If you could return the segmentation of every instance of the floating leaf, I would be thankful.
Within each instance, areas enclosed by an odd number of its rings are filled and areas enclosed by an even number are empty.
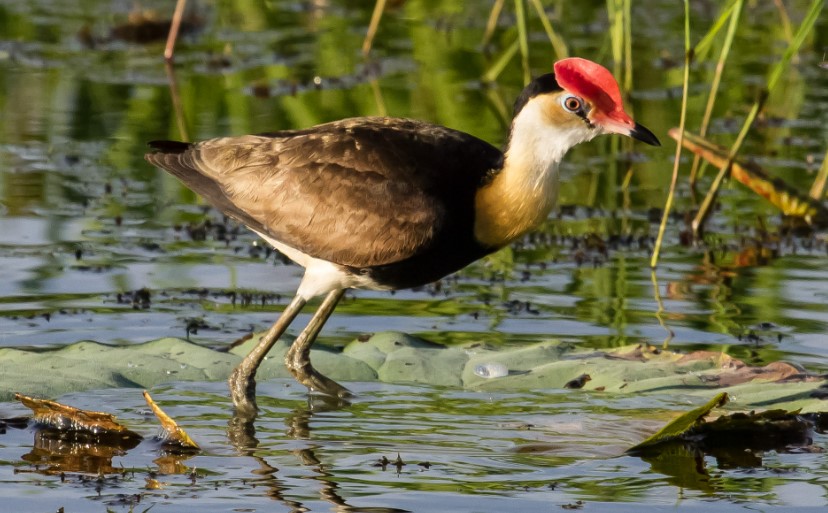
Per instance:
[[[137,439],[141,440],[141,436],[117,422],[115,416],[107,413],[83,410],[53,401],[34,398],[17,393],[14,397],[33,411],[33,420],[38,423],[60,431],[72,431],[85,432],[99,436],[108,436]]]
[[[810,446],[815,426],[823,424],[825,413],[800,414],[800,410],[791,411],[776,409],[759,412],[739,412],[721,416],[710,422],[704,419],[713,408],[721,406],[728,402],[727,393],[721,393],[704,405],[682,415],[668,424],[658,432],[626,452],[651,458],[658,453],[675,451],[680,445],[697,454],[702,451],[727,460],[741,459],[740,466],[754,466],[740,455],[746,451],[782,450],[792,447]]]
[[[828,226],[828,209],[821,203],[800,192],[780,179],[772,177],[756,163],[737,158],[731,166],[731,174],[733,178],[770,202],[784,214],[789,216],[802,218],[809,223],[822,227]],[[715,166],[720,167],[726,164],[729,155],[728,150],[694,134],[685,131],[682,143],[684,147],[703,158]],[[676,127],[669,131],[670,137],[679,140],[679,132]]]
[[[148,393],[144,390],[143,395],[146,401],[160,422],[165,433],[162,440],[166,449],[187,452],[200,450],[199,446],[195,443],[183,429],[157,405]]]
[[[121,456],[139,444],[143,437],[118,423],[112,414],[83,410],[48,400],[37,399],[17,393],[15,397],[34,412],[33,419],[38,425],[34,435],[34,442],[31,452],[22,456],[22,459],[34,465],[38,472],[46,474],[59,474],[67,472],[77,472],[97,475],[115,473],[121,471],[113,467],[112,459],[117,456]]]
[[[691,434],[698,437],[706,449],[725,448],[744,452],[745,449],[758,450],[767,450],[806,445],[811,442],[811,434],[814,424],[798,411],[790,411],[775,409],[757,413],[753,412],[745,413],[739,412],[722,416],[712,421],[703,423],[695,428]]]
[[[163,483],[153,478],[146,478],[145,480],[146,484],[145,485],[145,489],[150,490],[158,490],[163,489]]]
[[[670,422],[662,429],[639,444],[629,449],[628,453],[637,453],[645,449],[667,441],[675,440],[703,421],[704,417],[708,415],[713,408],[720,407],[727,403],[728,399],[727,393],[720,393],[707,403],[684,414]]]

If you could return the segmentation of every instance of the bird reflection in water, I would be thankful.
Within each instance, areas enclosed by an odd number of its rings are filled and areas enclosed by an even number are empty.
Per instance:
[[[307,446],[292,451],[302,466],[311,468],[315,474],[309,478],[320,483],[319,495],[321,499],[333,505],[333,511],[347,513],[408,513],[408,510],[389,507],[362,507],[349,505],[339,492],[339,485],[335,479],[335,475],[329,471],[330,465],[326,465],[316,454],[320,446],[312,442],[312,432],[310,424],[314,414],[335,411],[350,406],[350,402],[344,399],[327,396],[313,396],[308,397],[308,402],[296,407],[285,419],[286,435],[296,440],[308,441]],[[259,441],[255,435],[255,414],[246,416],[237,411],[228,424],[228,438],[238,451],[251,457],[258,463],[259,467],[251,472],[257,477],[256,482],[257,487],[267,487],[266,495],[290,508],[294,511],[309,511],[302,503],[288,497],[292,488],[277,476],[278,469],[269,464],[266,459],[258,454]]]

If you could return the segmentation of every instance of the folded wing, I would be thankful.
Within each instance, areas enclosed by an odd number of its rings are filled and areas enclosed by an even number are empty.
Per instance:
[[[356,118],[317,126],[307,130],[276,132],[263,135],[213,139],[193,144],[163,141],[149,143],[156,151],[145,155],[148,161],[170,172],[229,216],[255,230],[314,257],[353,267],[384,265],[404,260],[428,249],[451,222],[473,223],[474,192],[490,170],[498,168],[502,154],[498,149],[468,134],[416,121],[387,118]]]

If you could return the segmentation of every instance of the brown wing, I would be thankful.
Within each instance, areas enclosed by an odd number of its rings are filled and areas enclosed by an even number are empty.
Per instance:
[[[468,134],[416,121],[387,118],[355,118],[318,126],[308,130],[277,132],[263,135],[213,139],[191,145],[166,141],[149,143],[158,151],[145,155],[148,161],[167,170],[228,215],[258,231],[312,256],[348,266],[363,267],[389,264],[409,258],[429,248],[455,213],[448,210],[460,208],[464,219],[473,216],[473,194],[490,169],[498,167],[502,155],[496,148]]]

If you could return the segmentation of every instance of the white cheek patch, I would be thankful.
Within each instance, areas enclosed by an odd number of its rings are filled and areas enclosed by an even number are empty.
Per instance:
[[[575,122],[561,123],[556,123],[544,112],[544,108],[549,108],[548,102],[536,99],[529,102],[519,113],[513,122],[512,131],[508,151],[509,157],[521,161],[524,167],[531,167],[541,173],[560,162],[567,151],[577,144],[588,141],[601,133],[600,129],[591,127],[586,123]]]

